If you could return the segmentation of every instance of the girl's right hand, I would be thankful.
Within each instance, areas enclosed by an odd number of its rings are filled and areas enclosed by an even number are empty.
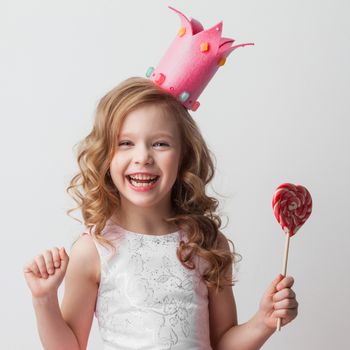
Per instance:
[[[33,297],[38,298],[47,296],[53,293],[57,293],[58,288],[62,281],[66,272],[69,260],[69,256],[68,255],[63,247],[59,249],[55,247],[50,250],[46,250],[43,254],[40,254],[23,267],[24,276],[29,287],[32,293]]]

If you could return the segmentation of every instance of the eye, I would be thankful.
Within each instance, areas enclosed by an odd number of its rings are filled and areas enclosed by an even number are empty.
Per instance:
[[[121,141],[119,144],[119,146],[128,146],[133,142],[129,141]]]
[[[159,142],[154,143],[155,146],[159,145],[157,146],[159,147],[163,147],[161,146],[169,147],[169,144],[168,143],[159,141]]]

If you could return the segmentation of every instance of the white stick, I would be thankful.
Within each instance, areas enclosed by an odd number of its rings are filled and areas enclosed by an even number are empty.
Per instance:
[[[282,275],[285,276],[286,276],[287,268],[288,254],[289,250],[290,234],[288,228],[285,228],[286,236],[285,245],[283,262]],[[279,318],[278,317],[276,330],[279,331],[280,331],[281,327],[281,318]]]

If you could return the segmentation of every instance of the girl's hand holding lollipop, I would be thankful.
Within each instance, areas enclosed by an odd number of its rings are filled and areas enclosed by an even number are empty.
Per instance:
[[[289,276],[285,277],[281,275],[278,275],[268,288],[261,299],[258,312],[262,323],[266,327],[271,330],[276,329],[276,319],[282,320],[283,326],[289,323],[297,316],[298,310],[298,304],[295,292],[291,289],[294,283],[293,277]]]

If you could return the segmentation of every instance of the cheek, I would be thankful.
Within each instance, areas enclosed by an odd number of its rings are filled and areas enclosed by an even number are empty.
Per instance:
[[[124,169],[127,163],[126,157],[119,153],[113,156],[110,166],[110,171],[113,179],[115,179],[126,169]]]
[[[179,157],[176,155],[174,155],[170,157],[165,158],[163,164],[165,169],[167,170],[169,178],[170,178],[175,181],[177,176],[178,170],[179,161]]]

